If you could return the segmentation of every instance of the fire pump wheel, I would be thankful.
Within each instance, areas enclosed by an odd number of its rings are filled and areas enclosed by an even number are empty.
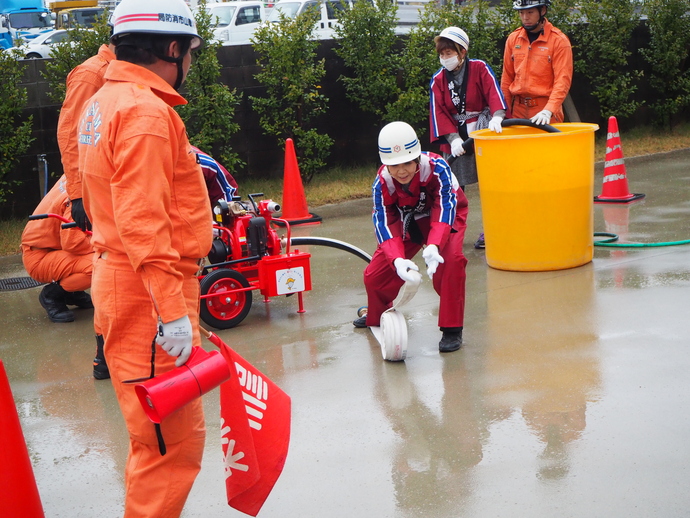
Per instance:
[[[246,278],[240,273],[231,269],[218,269],[212,271],[203,278],[200,283],[201,295],[211,294],[215,296],[201,299],[200,316],[205,323],[218,329],[228,329],[236,326],[247,316],[252,304],[252,291],[236,291],[251,286]]]

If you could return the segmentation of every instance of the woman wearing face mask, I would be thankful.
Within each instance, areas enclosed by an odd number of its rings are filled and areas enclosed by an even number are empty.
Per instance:
[[[452,163],[451,167],[462,187],[478,182],[473,148],[468,151],[462,145],[473,130],[488,128],[497,133],[502,131],[501,122],[505,118],[508,107],[498,82],[490,66],[482,60],[468,58],[469,38],[463,30],[457,27],[447,27],[435,39],[436,50],[442,66],[432,77],[430,84],[430,114],[431,142],[440,141],[444,158],[457,157]],[[484,248],[484,237],[482,233],[475,244],[475,248]]]

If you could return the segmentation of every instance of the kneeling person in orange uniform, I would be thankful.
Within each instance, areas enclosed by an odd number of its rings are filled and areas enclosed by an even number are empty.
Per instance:
[[[57,218],[48,218],[29,221],[22,234],[21,245],[24,267],[32,278],[40,282],[48,283],[40,293],[39,300],[52,322],[62,323],[74,321],[75,315],[68,305],[86,308],[93,308],[90,295],[84,291],[91,286],[93,251],[88,235],[77,228],[61,229],[62,221]],[[33,215],[52,213],[71,220],[71,205],[67,194],[66,179],[63,175],[38,205]]]
[[[105,338],[104,350],[112,382],[129,433],[130,445],[125,471],[125,517],[179,517],[201,465],[205,439],[205,426],[201,399],[193,401],[154,426],[146,417],[129,380],[161,375],[186,362],[194,345],[201,345],[198,329],[199,285],[196,274],[200,260],[210,251],[212,239],[212,216],[202,173],[187,137],[185,125],[173,107],[187,102],[177,93],[191,65],[191,51],[202,44],[190,9],[183,0],[121,0],[112,15],[116,59],[109,64],[103,87],[87,102],[79,128],[79,167],[85,211],[93,226],[92,243],[96,254],[92,290],[97,320]]]

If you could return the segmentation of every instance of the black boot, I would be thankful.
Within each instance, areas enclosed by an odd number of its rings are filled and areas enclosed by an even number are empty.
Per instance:
[[[444,352],[452,352],[460,349],[462,342],[462,327],[457,328],[450,328],[442,329],[443,333],[441,341],[439,343],[439,351],[443,353]]]
[[[367,328],[366,322],[368,310],[368,306],[363,306],[358,309],[357,314],[358,318],[352,322],[355,328]]]
[[[104,348],[104,340],[102,335],[96,335],[96,340],[97,344],[96,355],[93,362],[93,375],[95,379],[101,380],[110,378],[109,369],[108,369],[104,355],[103,346]]]
[[[64,323],[74,321],[74,314],[67,306],[65,302],[65,297],[67,293],[57,282],[53,282],[44,287],[39,296],[39,301],[41,305],[46,311],[50,320],[57,323]]]
[[[70,306],[76,306],[82,309],[89,309],[94,307],[90,295],[84,291],[78,291],[74,292],[66,292],[65,303]]]

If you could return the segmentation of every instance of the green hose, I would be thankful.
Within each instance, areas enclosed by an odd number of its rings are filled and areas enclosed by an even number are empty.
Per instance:
[[[660,247],[690,244],[690,239],[686,240],[654,243],[615,243],[620,238],[617,234],[602,232],[595,232],[594,237],[606,237],[609,239],[604,239],[593,242],[594,246],[618,248],[631,248],[654,247]]]

